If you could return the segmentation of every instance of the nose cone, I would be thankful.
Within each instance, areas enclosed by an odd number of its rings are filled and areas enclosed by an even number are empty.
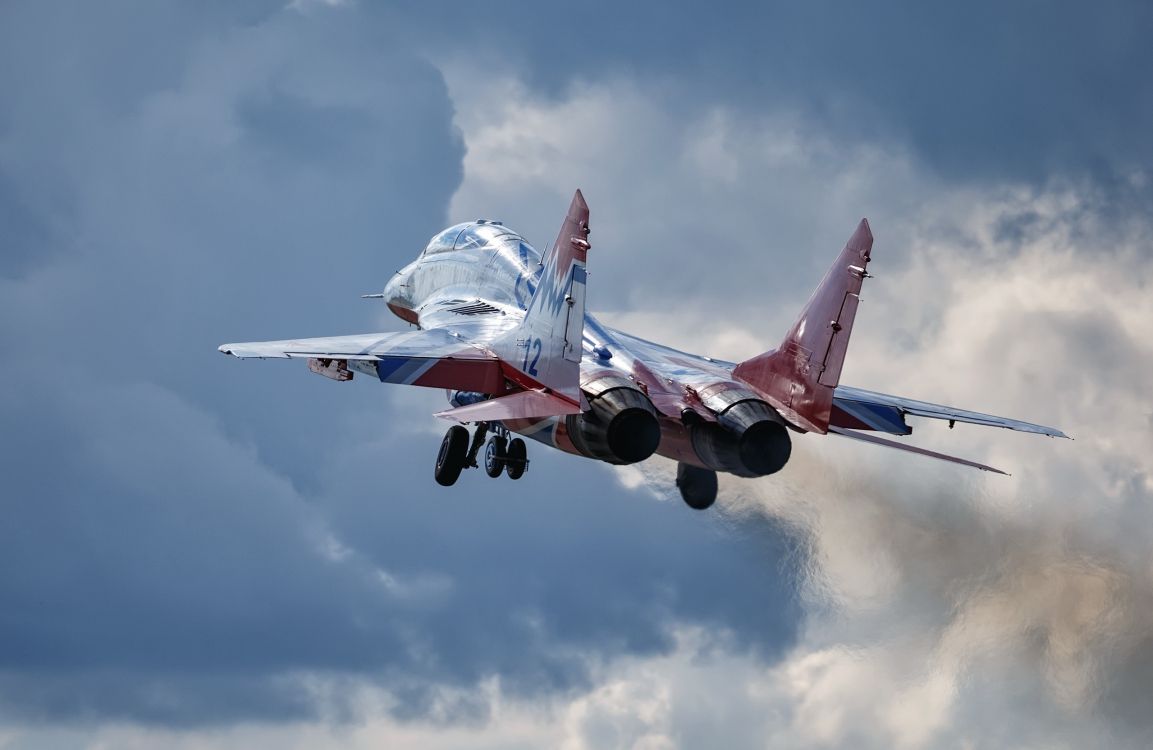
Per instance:
[[[411,275],[407,268],[392,276],[386,285],[384,291],[384,298],[390,310],[396,315],[407,322],[412,323],[417,323],[417,316],[414,310],[413,297],[411,290]]]
[[[386,284],[383,292],[385,300],[390,304],[398,300],[401,292],[404,288],[404,278],[402,272],[398,272]]]

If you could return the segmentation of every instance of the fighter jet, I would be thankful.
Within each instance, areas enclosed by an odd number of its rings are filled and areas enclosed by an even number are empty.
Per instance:
[[[394,314],[419,330],[319,338],[225,344],[219,351],[240,358],[305,359],[310,371],[344,383],[358,374],[383,382],[446,389],[450,407],[436,415],[455,422],[445,433],[435,460],[434,479],[443,486],[454,485],[464,469],[483,467],[489,477],[520,478],[529,466],[525,437],[553,448],[616,465],[635,464],[658,454],[678,462],[676,485],[688,506],[705,510],[717,499],[717,472],[758,478],[780,472],[789,461],[795,436],[833,434],[998,473],[999,469],[878,436],[912,434],[906,417],[941,419],[1067,438],[1055,428],[840,385],[840,378],[873,246],[868,220],[861,222],[777,347],[738,363],[679,351],[606,326],[586,311],[587,259],[591,247],[588,205],[578,189],[554,243],[542,255],[519,234],[498,221],[478,220],[444,229],[377,294]]]

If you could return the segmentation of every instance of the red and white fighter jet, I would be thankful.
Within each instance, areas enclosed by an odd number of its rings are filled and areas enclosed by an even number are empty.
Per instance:
[[[589,209],[577,190],[556,240],[543,256],[518,234],[495,220],[459,224],[437,234],[417,259],[396,274],[380,295],[396,315],[420,329],[415,331],[222,345],[219,351],[241,358],[305,358],[311,371],[344,382],[360,373],[384,382],[448,389],[451,408],[436,415],[459,422],[445,434],[434,467],[439,484],[454,485],[463,469],[474,467],[487,438],[483,465],[489,476],[519,478],[529,465],[523,436],[565,451],[614,464],[635,464],[656,453],[678,461],[677,485],[686,503],[697,510],[711,506],[717,496],[717,471],[752,478],[779,472],[789,460],[793,435],[830,433],[1000,473],[991,467],[880,437],[876,434],[910,435],[906,416],[934,418],[1065,437],[1058,429],[849,387],[839,381],[874,240],[867,221],[863,219],[778,347],[737,364],[679,351],[606,327],[585,311],[586,258],[590,248]]]

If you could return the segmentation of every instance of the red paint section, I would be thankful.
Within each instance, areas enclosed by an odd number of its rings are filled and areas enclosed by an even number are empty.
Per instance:
[[[458,359],[446,358],[439,361],[427,371],[419,376],[412,384],[418,386],[477,392],[489,394],[502,394],[508,391],[501,369],[501,365],[497,360],[477,359]]]
[[[658,454],[667,458],[702,468],[708,468],[699,458],[692,444],[689,427],[676,420],[665,418],[660,420],[661,434],[661,440],[658,450]]]
[[[569,434],[567,420],[561,418],[557,423],[555,432],[553,436],[554,442],[554,447],[571,454],[582,455],[573,442]]]
[[[867,264],[870,259],[873,239],[867,220],[863,218],[846,246],[827,273],[778,349],[760,355],[737,365],[732,374],[755,389],[791,423],[807,431],[826,433],[830,423],[833,394],[841,373]]]
[[[391,312],[406,322],[413,324],[418,324],[419,321],[417,313],[413,310],[400,306],[389,301],[387,305]]]
[[[717,417],[702,403],[694,391],[679,383],[670,383],[663,379],[639,359],[635,359],[632,369],[634,382],[649,398],[651,402],[661,415],[679,422],[687,411],[694,413],[704,421],[715,422]]]
[[[516,389],[507,387],[508,383],[525,391],[543,391],[555,397],[573,404],[578,403],[570,400],[566,395],[557,393],[547,387],[539,381],[524,373],[520,369],[501,359],[499,363],[502,375],[507,381],[505,391]]]
[[[577,189],[575,193],[554,246],[557,253],[558,261],[556,267],[559,274],[566,274],[574,258],[585,264],[590,246],[588,240],[590,211],[581,191]]]
[[[520,392],[440,412],[434,416],[463,422],[496,421],[539,418],[580,413],[580,406],[560,397],[541,391],[521,391]]]
[[[840,427],[857,430],[874,430],[874,427],[862,421],[856,417],[841,409],[834,404],[831,411],[830,428],[835,427]]]
[[[537,380],[529,376],[511,364],[503,360],[499,360],[499,364],[501,371],[503,377],[513,384],[524,390],[538,390],[546,387]]]

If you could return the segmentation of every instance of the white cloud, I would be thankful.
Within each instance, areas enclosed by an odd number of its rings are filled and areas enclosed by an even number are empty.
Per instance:
[[[772,345],[861,212],[870,214],[879,241],[845,376],[854,384],[1057,424],[1078,438],[1072,443],[959,426],[917,425],[918,443],[1002,465],[1016,476],[996,479],[881,449],[813,437],[799,438],[793,461],[781,475],[755,482],[725,478],[720,512],[730,525],[763,516],[802,531],[805,626],[799,643],[774,667],[735,649],[722,632],[678,630],[676,650],[653,658],[623,658],[601,666],[593,689],[540,702],[508,700],[494,676],[474,691],[444,691],[445,718],[456,701],[476,701],[487,708],[484,726],[387,720],[388,694],[364,687],[362,723],[240,727],[212,732],[155,731],[136,727],[8,732],[0,747],[352,748],[384,746],[626,748],[702,747],[1064,747],[1145,745],[1151,728],[1138,708],[1148,696],[1153,573],[1149,544],[1153,419],[1146,384],[1153,353],[1144,331],[1153,314],[1150,271],[1140,260],[1153,233],[1145,219],[1118,228],[1100,218],[1099,198],[1077,184],[1043,190],[952,188],[920,170],[905,154],[831,141],[788,112],[754,120],[720,108],[695,113],[629,81],[576,87],[556,101],[538,101],[513,79],[484,80],[464,68],[448,68],[468,149],[466,176],[452,208],[457,218],[494,214],[545,242],[575,184],[586,186],[595,226],[594,295],[614,322],[645,336],[724,357],[739,358]],[[618,472],[628,488],[644,480],[671,494],[668,462]]]
[[[791,466],[772,479],[723,481],[723,511],[737,518],[762,514],[805,531],[811,544],[806,561],[807,630],[797,651],[763,678],[769,686],[747,704],[794,717],[784,746],[930,747],[946,743],[1004,744],[1006,738],[1074,748],[1095,732],[1111,732],[1116,742],[1141,744],[1151,727],[1125,715],[1126,691],[1148,690],[1153,674],[1143,673],[1153,591],[1153,558],[1142,529],[1149,528],[1153,412],[1146,387],[1153,349],[1145,333],[1153,308],[1146,256],[1153,232],[1146,218],[1119,222],[1089,185],[951,187],[917,168],[906,155],[830,141],[788,113],[756,119],[718,109],[696,112],[673,108],[668,98],[625,81],[575,87],[559,100],[537,101],[514,82],[481,83],[466,70],[449,68],[469,151],[465,180],[453,203],[462,215],[481,205],[508,205],[507,222],[542,222],[532,213],[556,202],[575,182],[587,186],[595,226],[593,295],[609,321],[639,334],[704,353],[736,359],[772,345],[805,296],[818,276],[852,225],[829,229],[830,218],[869,212],[878,241],[846,373],[852,384],[1058,425],[1078,438],[1072,443],[962,426],[917,425],[918,443],[1006,467],[1014,478],[993,478],[868,446],[801,437]],[[649,687],[657,708],[682,685],[661,681]],[[628,703],[628,685],[607,683],[596,696]],[[765,239],[809,236],[810,254]],[[659,461],[646,471],[665,488],[672,486],[669,467]],[[633,739],[639,735],[605,709],[595,715]],[[700,236],[717,238],[700,264]],[[683,290],[658,303],[662,287]],[[620,477],[631,487],[638,472]]]

